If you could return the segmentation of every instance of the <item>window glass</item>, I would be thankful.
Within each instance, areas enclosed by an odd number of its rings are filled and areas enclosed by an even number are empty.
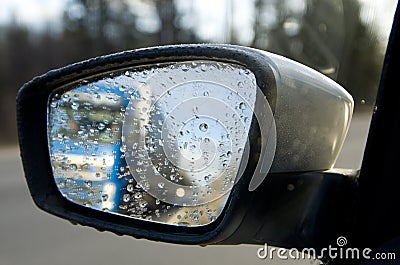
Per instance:
[[[383,60],[397,1],[393,0],[378,1],[372,0],[161,0],[0,0],[0,115],[2,126],[0,133],[0,194],[0,206],[7,213],[0,216],[3,242],[0,246],[0,263],[31,264],[70,264],[72,258],[76,264],[96,264],[115,263],[117,254],[119,263],[166,264],[284,264],[310,264],[310,261],[288,260],[258,260],[256,256],[257,246],[221,246],[204,248],[164,244],[125,237],[117,237],[109,233],[99,233],[91,229],[69,226],[61,219],[51,218],[34,208],[27,191],[16,146],[15,97],[18,88],[34,76],[65,65],[92,57],[135,48],[178,43],[231,43],[259,48],[291,58],[317,70],[338,82],[353,95],[356,107],[350,131],[336,166],[347,168],[359,168],[375,100]],[[4,144],[13,149],[3,149]]]

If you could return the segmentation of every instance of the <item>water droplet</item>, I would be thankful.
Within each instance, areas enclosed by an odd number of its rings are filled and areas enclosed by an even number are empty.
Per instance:
[[[144,70],[141,74],[142,77],[145,78],[147,77],[148,73],[148,71]]]
[[[123,197],[123,201],[125,202],[129,202],[130,200],[130,195],[128,194],[124,194]]]
[[[132,192],[134,189],[134,188],[133,184],[128,184],[127,186],[127,190],[128,192]]]
[[[164,188],[165,184],[165,183],[160,182],[159,184],[158,182],[158,187],[160,188]]]
[[[182,188],[178,188],[176,191],[176,195],[179,197],[183,197],[185,194],[185,190]]]
[[[208,127],[209,126],[205,123],[201,123],[199,126],[200,131],[205,132],[207,131]]]
[[[79,106],[79,103],[75,102],[74,101],[71,105],[71,108],[74,110],[78,110]]]
[[[187,65],[182,65],[181,69],[183,70],[181,71],[187,72],[189,69]]]
[[[287,187],[288,191],[293,191],[295,188],[296,187],[292,184],[288,184]]]
[[[205,96],[209,96],[209,92],[207,91],[206,91],[202,94]]]
[[[145,201],[141,201],[139,204],[140,207],[142,208],[146,207],[148,203]]]
[[[246,109],[246,104],[243,102],[242,101],[239,105],[239,109],[243,110]]]
[[[363,104],[363,105],[367,102],[364,100],[365,99],[361,100],[361,104]]]
[[[120,151],[123,153],[127,152],[126,151],[126,145],[123,145],[120,147]]]
[[[66,185],[66,181],[65,180],[61,180],[58,184],[60,188],[64,188]]]
[[[98,129],[101,130],[103,130],[105,128],[105,124],[104,124],[100,122],[98,125]]]
[[[92,181],[88,180],[86,182],[85,180],[85,185],[88,187],[92,187]]]

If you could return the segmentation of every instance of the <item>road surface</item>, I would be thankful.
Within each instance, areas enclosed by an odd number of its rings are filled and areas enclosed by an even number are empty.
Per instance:
[[[122,264],[144,264],[149,265],[172,264],[176,265],[185,264],[220,264],[310,264],[310,261],[300,261],[259,260],[255,254],[259,246],[242,245],[238,246],[211,246],[206,247],[192,246],[184,246],[162,243],[157,243],[145,240],[139,240],[126,236],[120,237],[108,232],[99,232],[91,228],[72,225],[68,222],[45,213],[34,206],[29,194],[22,171],[21,163],[16,148],[0,149],[0,265],[66,265],[77,264],[81,265]],[[369,116],[363,115],[355,118],[342,154],[338,160],[337,167],[358,167],[361,162],[361,156],[369,122]]]

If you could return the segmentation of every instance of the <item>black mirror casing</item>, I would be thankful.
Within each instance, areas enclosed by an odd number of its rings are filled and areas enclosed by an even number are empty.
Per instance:
[[[271,106],[273,113],[275,109],[277,91],[275,77],[267,57],[255,50],[247,48],[227,45],[180,45],[151,48],[125,52],[112,55],[99,57],[49,72],[24,85],[19,92],[17,100],[17,114],[20,149],[26,178],[32,197],[37,206],[45,211],[75,223],[113,232],[120,235],[130,235],[135,237],[181,244],[238,244],[242,243],[259,244],[268,243],[285,247],[322,247],[336,239],[339,233],[344,234],[348,233],[347,228],[352,219],[351,209],[353,205],[356,186],[355,176],[357,172],[332,171],[320,172],[272,173],[256,191],[250,192],[248,186],[257,162],[260,146],[257,140],[260,136],[260,131],[254,118],[250,135],[250,158],[243,176],[233,189],[223,212],[215,222],[201,227],[188,227],[167,225],[136,220],[91,209],[71,202],[60,193],[53,178],[49,152],[47,134],[49,97],[54,90],[73,81],[98,74],[124,68],[194,60],[211,60],[242,65],[255,73],[258,87],[263,91]]]

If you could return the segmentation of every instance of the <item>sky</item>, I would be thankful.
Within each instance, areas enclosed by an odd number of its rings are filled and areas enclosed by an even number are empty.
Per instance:
[[[177,0],[179,8],[195,10],[195,16],[187,18],[187,25],[196,23],[196,29],[203,38],[212,40],[223,41],[230,38],[225,30],[226,26],[233,23],[236,29],[241,32],[240,37],[243,44],[252,39],[253,32],[249,31],[254,15],[254,11],[249,8],[248,2],[254,2],[254,0],[195,0],[191,1],[183,0]],[[61,17],[66,0],[0,0],[0,24],[9,23],[13,18],[17,23],[27,25],[33,29],[40,30],[44,28],[47,22],[50,22],[51,29],[56,30],[61,27],[59,19]],[[384,0],[380,1],[372,0],[358,0],[363,4],[362,15],[364,20],[375,25],[382,34],[383,37],[387,36],[390,28],[397,0]],[[301,7],[301,3],[305,0],[288,0],[293,7]],[[230,21],[226,16],[232,9],[235,18],[239,18],[234,21]],[[149,15],[144,8],[142,14],[145,17]]]
[[[235,2],[235,10],[239,10],[241,19],[240,23],[236,23],[236,27],[240,29],[248,28],[252,24],[253,11],[248,8],[248,2],[253,2],[254,0],[196,0],[191,1],[183,0],[177,0],[179,8],[195,10],[195,19],[188,17],[187,24],[189,25],[196,21],[196,28],[203,39],[218,40],[222,41],[227,38],[225,30],[226,25],[233,22],[226,19],[226,3]],[[67,0],[0,0],[0,25],[8,23],[13,19],[19,24],[26,25],[32,29],[37,30],[41,30],[48,26],[49,21],[52,29],[56,31],[60,27],[60,23],[59,19],[63,13],[64,6]],[[136,10],[141,9],[138,15],[142,17],[141,21],[148,27],[154,27],[150,18],[148,19],[151,9],[146,8],[146,4],[139,4],[146,1],[139,1],[131,0]],[[252,34],[243,30],[241,35],[244,40],[252,38]]]
[[[13,19],[20,24],[24,24],[31,25],[39,29],[44,25],[46,21],[52,22],[57,24],[59,18],[62,13],[65,1],[45,0],[0,0],[0,24],[8,23]]]
[[[396,10],[397,0],[359,0],[363,6],[361,17],[365,19],[363,20],[369,22],[377,25],[377,26],[383,34],[390,32],[394,16],[395,8]]]

